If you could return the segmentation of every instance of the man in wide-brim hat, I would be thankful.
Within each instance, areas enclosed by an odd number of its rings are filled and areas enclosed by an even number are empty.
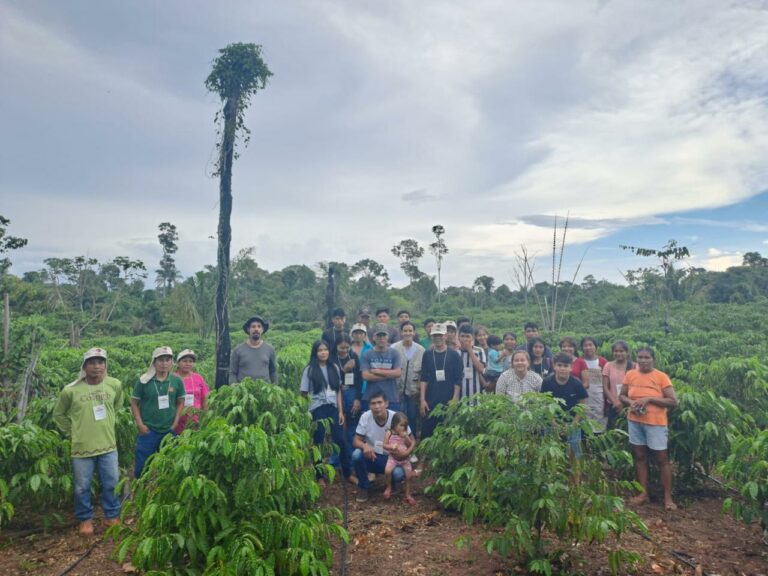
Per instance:
[[[243,325],[243,330],[248,336],[245,342],[241,343],[234,349],[230,360],[229,383],[233,384],[241,382],[244,378],[249,377],[255,380],[260,379],[274,384],[278,383],[276,356],[274,348],[263,339],[263,335],[268,331],[270,323],[258,315],[253,315]]]

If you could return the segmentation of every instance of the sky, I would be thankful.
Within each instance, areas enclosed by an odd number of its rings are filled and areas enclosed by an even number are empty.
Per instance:
[[[469,285],[482,274],[513,286],[516,257],[523,248],[535,258],[538,279],[550,276],[553,224],[569,217],[562,280],[586,276],[621,282],[621,271],[653,263],[619,249],[622,244],[659,248],[672,238],[691,249],[690,265],[719,271],[740,264],[744,252],[768,250],[768,1],[455,0],[165,1],[161,2],[0,0],[0,213],[12,221],[8,233],[30,239],[27,247],[12,254],[13,274],[42,268],[44,258],[86,255],[106,260],[121,255],[141,259],[154,271],[161,257],[157,225],[168,220],[177,226],[180,238],[176,261],[184,277],[215,262],[219,182],[215,179],[217,97],[203,86],[218,50],[233,42],[256,42],[274,77],[253,99],[245,120],[253,135],[233,167],[232,254],[251,246],[259,266],[273,271],[289,265],[371,258],[385,265],[395,286],[407,283],[390,248],[407,237],[429,245],[432,225],[443,224],[448,251],[443,264],[442,285]],[[420,268],[434,274],[435,262],[427,253]]]

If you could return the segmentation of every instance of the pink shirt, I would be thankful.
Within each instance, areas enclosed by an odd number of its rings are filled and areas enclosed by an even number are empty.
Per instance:
[[[203,399],[209,395],[209,389],[203,377],[197,373],[193,372],[183,379],[186,394],[192,394],[194,398],[192,407],[185,408],[185,412],[191,408],[198,409],[202,408]],[[190,416],[189,414],[183,414],[175,431],[178,435],[182,433],[187,423]],[[197,414],[191,416],[196,423],[199,418]]]
[[[609,381],[611,390],[617,398],[626,373],[627,364],[625,364],[619,369],[613,361],[605,364],[602,372],[603,376],[607,376]]]

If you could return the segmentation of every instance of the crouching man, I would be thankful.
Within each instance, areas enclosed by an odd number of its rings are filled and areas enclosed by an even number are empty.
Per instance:
[[[388,458],[388,454],[384,447],[384,439],[395,412],[388,409],[388,404],[383,391],[377,391],[371,395],[368,401],[369,409],[360,418],[353,443],[354,450],[352,456],[352,461],[358,480],[358,492],[356,498],[356,502],[367,502],[370,484],[368,473],[384,474]],[[409,426],[407,432],[411,441],[409,447],[399,446],[393,455],[396,460],[400,461],[407,460],[415,447],[415,439]],[[397,466],[392,473],[392,483],[399,482],[405,479],[405,472],[401,466]]]
[[[119,477],[115,428],[116,414],[123,405],[123,394],[120,381],[107,375],[107,352],[100,348],[92,348],[85,353],[78,379],[65,387],[60,393],[53,417],[56,424],[63,433],[71,437],[71,452],[73,469],[75,517],[80,521],[80,533],[87,536],[94,533],[91,494],[91,484],[94,471],[98,472],[101,491],[101,501],[106,525],[117,524],[121,506],[115,490]]]

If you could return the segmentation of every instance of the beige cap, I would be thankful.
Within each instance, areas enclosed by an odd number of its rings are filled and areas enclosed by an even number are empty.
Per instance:
[[[430,336],[436,335],[445,335],[447,332],[446,324],[444,323],[435,323],[432,327],[430,334]]]
[[[151,361],[148,369],[140,378],[141,383],[145,384],[151,380],[155,376],[156,372],[154,365],[154,361],[158,358],[164,356],[169,356],[173,359],[173,353],[171,348],[167,346],[162,346],[154,349]]]
[[[367,328],[365,324],[359,323],[356,323],[351,326],[350,335],[352,332],[361,331],[367,334]]]
[[[196,360],[197,359],[197,355],[196,354],[193,350],[189,349],[185,349],[178,354],[176,358],[176,362],[178,362],[183,358],[189,356]]]
[[[84,379],[86,375],[85,374],[84,368],[86,361],[92,358],[101,358],[107,360],[107,351],[99,347],[95,347],[90,349],[84,353],[79,374],[79,379]]]
[[[457,330],[457,326],[455,322],[451,320],[449,320],[443,323],[447,331],[447,328],[451,327],[455,330]]]

